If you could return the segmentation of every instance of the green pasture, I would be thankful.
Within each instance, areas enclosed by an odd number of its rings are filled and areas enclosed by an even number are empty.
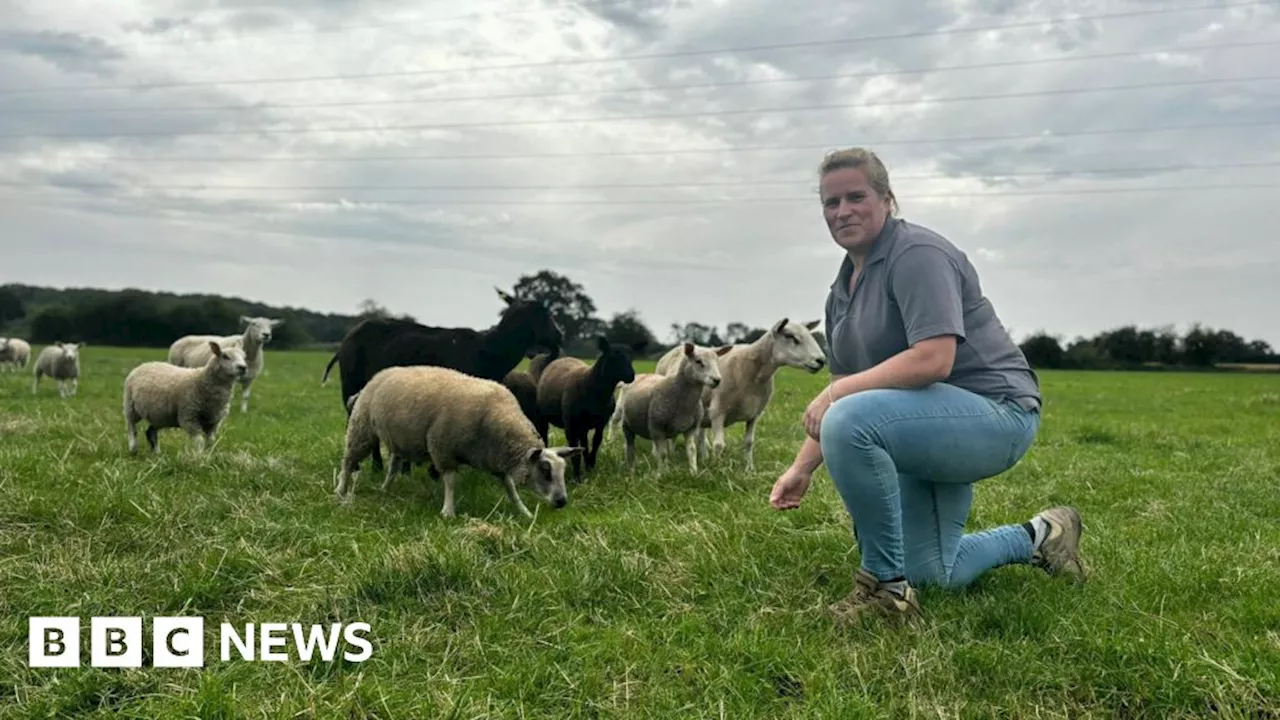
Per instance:
[[[847,593],[858,558],[847,517],[823,471],[799,511],[777,513],[766,503],[771,484],[803,439],[799,415],[826,378],[786,369],[757,435],[757,472],[743,473],[740,424],[728,432],[728,453],[693,476],[680,453],[665,475],[654,472],[648,444],[641,444],[637,475],[623,472],[620,433],[604,446],[596,474],[569,489],[570,505],[557,512],[524,494],[537,518],[527,523],[512,511],[497,480],[467,472],[458,488],[456,520],[441,519],[442,488],[420,467],[385,494],[366,464],[350,507],[339,506],[331,496],[346,424],[336,379],[319,387],[328,353],[270,352],[245,416],[237,404],[209,456],[191,457],[181,431],[162,432],[160,456],[128,456],[121,407],[122,380],[132,366],[165,351],[85,347],[79,395],[62,401],[51,381],[33,396],[30,374],[0,374],[0,717],[358,718],[856,718],[861,717],[1280,718],[1280,374],[1042,372],[1046,409],[1040,438],[1019,467],[979,485],[971,527],[1023,521],[1050,504],[1075,503],[1088,525],[1083,549],[1094,576],[1081,587],[1022,566],[997,569],[962,592],[922,591],[925,621],[915,628],[836,630],[823,609]],[[205,617],[205,668],[89,669],[89,618],[98,615],[143,616],[147,643],[153,616]],[[366,662],[298,660],[290,640],[288,662],[221,661],[218,627],[222,624],[369,622],[374,653]],[[27,617],[81,616],[83,668],[45,669],[27,667]]]

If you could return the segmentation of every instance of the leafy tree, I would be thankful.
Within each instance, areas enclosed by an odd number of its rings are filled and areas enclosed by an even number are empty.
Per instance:
[[[1063,367],[1064,351],[1058,339],[1043,332],[1037,332],[1020,344],[1020,348],[1032,367],[1053,369]]]
[[[590,333],[599,330],[600,326],[591,323],[597,308],[581,285],[560,274],[548,269],[543,269],[532,275],[522,275],[514,285],[510,294],[520,300],[539,301],[545,304],[565,335],[566,345],[581,340],[590,340]]]
[[[659,343],[657,338],[643,322],[636,310],[632,309],[623,312],[615,313],[607,325],[606,336],[612,343],[631,346],[638,342],[644,342],[651,348],[656,348]]]
[[[672,335],[677,343],[690,342],[704,346],[718,346],[726,343],[715,326],[710,326],[696,322],[688,322],[683,325],[676,323],[671,324]]]
[[[9,289],[0,289],[0,326],[11,321],[22,319],[26,314],[26,308],[20,296],[15,292]]]

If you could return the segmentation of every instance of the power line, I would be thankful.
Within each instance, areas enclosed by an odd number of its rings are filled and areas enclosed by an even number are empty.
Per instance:
[[[435,185],[427,184],[405,185],[221,185],[195,184],[128,184],[127,189],[270,191],[406,191],[413,190],[450,191],[508,191],[623,189],[694,187],[730,187],[776,185],[796,185],[811,182],[810,178],[778,178],[753,180],[625,183],[597,183],[570,185]],[[1190,164],[1155,166],[1068,169],[1012,172],[990,172],[981,174],[957,175],[942,173],[893,175],[893,180],[960,180],[1081,175],[1145,173],[1274,167],[1280,166],[1280,160],[1273,161],[1241,162],[1194,165]],[[103,182],[60,184],[55,187],[82,189],[126,187],[118,183]],[[32,184],[14,181],[0,181],[0,187],[36,187]]]
[[[1182,80],[1097,87],[1028,91],[1004,94],[990,94],[896,101],[838,103],[766,108],[712,110],[689,112],[571,118],[563,118],[424,124],[347,126],[343,127],[306,127],[283,129],[252,129],[114,132],[102,133],[32,133],[0,134],[0,138],[56,139],[61,138],[155,137],[253,135],[290,135],[326,132],[335,133],[378,131],[435,130],[486,127],[505,127],[636,121],[809,111],[996,100],[1102,92],[1273,80],[1280,79],[1280,74],[1248,77]]]
[[[452,206],[492,206],[498,202],[502,207],[517,206],[601,205],[614,206],[647,205],[699,205],[733,203],[817,203],[816,196],[797,196],[793,197],[751,197],[684,199],[568,200],[537,200],[533,201],[434,199],[387,199],[351,198],[292,200],[275,201],[279,204],[296,205],[322,204],[335,205]],[[1280,189],[1280,182],[1272,183],[1164,186],[981,192],[926,193],[904,196],[900,201],[907,202],[919,199],[939,199],[1059,196],[1161,192],[1196,192],[1221,190]],[[134,198],[114,197],[101,199],[120,200],[196,200],[196,198]],[[260,198],[218,198],[217,202],[261,202]],[[29,196],[2,196],[0,199],[20,201],[30,200]]]
[[[71,86],[48,88],[22,88],[0,89],[0,95],[95,91],[102,90],[147,90],[186,87],[217,86],[325,81],[417,76],[448,73],[466,73],[496,70],[554,67],[654,59],[802,48],[918,38],[1036,27],[1055,22],[1073,22],[1163,15],[1202,10],[1219,10],[1260,5],[1277,6],[1276,0],[1247,0],[1240,2],[1178,7],[1168,7],[1089,15],[1080,15],[1070,18],[1044,19],[974,27],[952,28],[874,36],[803,41],[712,49],[703,49],[591,58],[564,58],[553,60],[479,66],[279,78],[242,78],[119,85]]]
[[[1161,53],[1181,53],[1280,45],[1280,39],[1210,45],[1171,47],[1070,56],[986,62],[930,68],[846,73],[799,77],[772,78],[685,84],[638,86],[606,89],[397,99],[337,101],[310,103],[256,103],[252,104],[152,107],[25,108],[5,111],[9,116],[91,113],[162,113],[179,112],[272,110],[277,109],[314,109],[367,106],[417,105],[488,100],[539,99],[573,96],[590,96],[620,93],[717,88],[908,75],[1023,66],[1140,56]]]
[[[103,158],[115,163],[187,163],[336,162],[343,163],[384,162],[554,159],[676,155],[809,150],[828,150],[850,145],[848,140],[833,143],[782,144],[754,146],[727,146],[716,148],[666,148],[658,150],[617,150],[551,153],[508,153],[441,155],[349,156],[293,156],[273,157],[264,155],[248,156],[195,157],[169,156]],[[1164,132],[1256,128],[1280,125],[1280,118],[1251,121],[1154,126],[1140,126],[1061,131],[1043,130],[1035,133],[921,138],[889,138],[858,141],[863,146],[884,146],[930,144],[952,144],[1035,140]],[[0,153],[12,155],[21,153],[11,151]]]

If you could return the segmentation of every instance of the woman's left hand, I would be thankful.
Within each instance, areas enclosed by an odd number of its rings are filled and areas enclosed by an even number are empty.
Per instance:
[[[826,412],[832,404],[832,397],[830,393],[830,387],[826,387],[808,406],[803,416],[803,423],[807,435],[815,440],[819,440],[820,429],[822,420]]]

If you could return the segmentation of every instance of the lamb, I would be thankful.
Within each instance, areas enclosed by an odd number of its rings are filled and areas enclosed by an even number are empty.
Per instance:
[[[70,343],[56,342],[54,345],[44,348],[38,356],[34,365],[33,394],[37,393],[41,378],[46,375],[58,381],[59,396],[63,398],[74,396],[78,390],[78,379],[80,375],[79,351],[88,343]]]
[[[538,426],[539,416],[537,409],[537,385],[541,372],[549,362],[559,356],[559,347],[554,352],[537,354],[526,352],[526,357],[532,354],[527,370],[523,371],[513,369],[504,376],[502,383],[514,394],[526,416]]]
[[[746,470],[754,471],[754,437],[757,423],[769,404],[774,393],[774,376],[783,365],[798,368],[813,374],[821,370],[826,364],[825,354],[811,333],[821,322],[816,320],[801,324],[783,317],[755,342],[734,344],[719,362],[724,381],[718,388],[704,390],[703,397],[705,412],[698,438],[699,457],[704,459],[708,455],[705,428],[711,428],[712,448],[718,457],[725,449],[724,428],[744,421],[743,448]],[[678,347],[662,357],[657,364],[656,373],[666,375],[673,373],[681,356]]]
[[[24,370],[30,357],[31,348],[27,342],[18,338],[0,338],[0,368],[7,372],[11,369],[15,371],[20,371]]]
[[[582,452],[580,447],[546,447],[532,422],[523,414],[513,394],[499,382],[439,366],[391,366],[377,372],[354,398],[347,427],[345,451],[334,494],[346,504],[354,491],[353,475],[363,460],[372,454],[376,442],[385,445],[390,453],[383,489],[387,489],[403,462],[431,462],[443,478],[445,499],[441,515],[455,517],[454,487],[459,467],[465,465],[500,477],[516,510],[526,517],[533,517],[516,492],[517,483],[529,484],[542,499],[556,509],[568,504],[564,482],[565,460]]]
[[[537,425],[539,421],[537,409],[537,387],[536,382],[528,371],[512,370],[503,378],[502,383],[514,396],[525,416]]]
[[[725,346],[714,350],[697,347],[693,342],[685,342],[681,347],[682,355],[675,372],[670,375],[638,374],[633,382],[624,384],[620,387],[614,415],[621,424],[626,444],[626,461],[629,472],[634,466],[635,438],[639,436],[650,440],[660,467],[664,465],[670,447],[667,443],[678,435],[684,434],[690,471],[697,473],[697,446],[693,435],[700,431],[704,410],[701,391],[706,387],[716,388],[722,381],[718,361],[731,347]]]
[[[123,406],[130,454],[137,452],[136,424],[144,419],[147,423],[146,437],[152,453],[158,453],[158,431],[164,428],[180,428],[187,432],[197,453],[203,452],[213,441],[229,410],[234,385],[249,369],[243,348],[237,344],[220,345],[217,341],[208,341],[209,359],[202,368],[179,367],[167,362],[151,361],[136,366],[126,377],[124,385]]]
[[[606,425],[615,410],[614,390],[620,384],[635,381],[635,371],[632,363],[634,354],[643,352],[646,342],[640,341],[629,346],[613,345],[603,335],[596,338],[600,354],[592,366],[574,357],[560,357],[547,364],[540,374],[536,390],[537,413],[535,424],[545,443],[548,439],[549,424],[564,428],[568,445],[586,448],[585,463],[587,471],[593,470]],[[581,479],[581,459],[575,456],[573,460],[574,480]],[[594,440],[588,446],[588,433],[595,430]]]
[[[192,368],[203,368],[213,356],[209,354],[210,342],[214,342],[224,348],[230,345],[238,345],[243,349],[248,369],[239,380],[241,391],[241,411],[247,413],[251,387],[258,376],[262,374],[265,362],[263,348],[271,339],[273,329],[283,323],[283,320],[261,317],[240,316],[240,322],[246,326],[242,334],[225,336],[203,335],[187,335],[176,340],[169,348],[168,362],[179,367]]]

